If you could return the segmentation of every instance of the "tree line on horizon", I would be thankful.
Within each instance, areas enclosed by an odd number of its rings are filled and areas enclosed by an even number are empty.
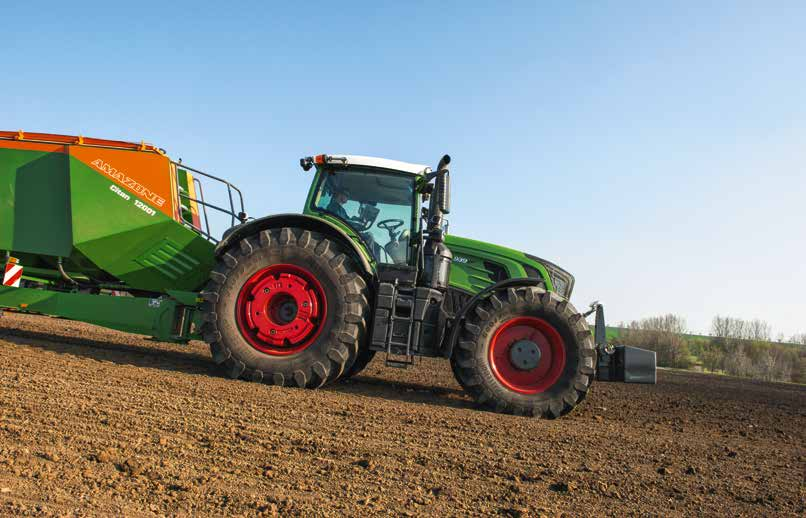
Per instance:
[[[792,347],[792,344],[806,346],[806,332],[791,336],[785,343],[783,334],[779,334],[775,342],[772,338],[772,328],[767,322],[757,319],[750,320],[718,315],[713,318],[709,336],[689,335],[685,318],[674,313],[637,320],[621,325],[615,343],[645,348],[656,352],[658,366],[695,370],[700,370],[768,381],[806,383],[806,347]]]

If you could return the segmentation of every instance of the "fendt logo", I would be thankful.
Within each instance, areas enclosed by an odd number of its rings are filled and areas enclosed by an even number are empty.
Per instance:
[[[133,179],[106,163],[100,159],[96,159],[90,164],[105,174],[116,180],[136,194],[161,207],[165,204],[165,199],[154,193],[150,190]]]

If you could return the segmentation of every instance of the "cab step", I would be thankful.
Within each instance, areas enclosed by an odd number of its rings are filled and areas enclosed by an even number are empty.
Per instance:
[[[411,355],[395,355],[387,353],[385,360],[385,365],[389,367],[397,368],[402,369],[406,369],[410,366],[415,364],[415,356]]]

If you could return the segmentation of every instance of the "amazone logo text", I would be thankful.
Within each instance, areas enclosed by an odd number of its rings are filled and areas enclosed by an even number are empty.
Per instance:
[[[99,170],[117,181],[136,194],[160,207],[164,206],[165,199],[154,193],[150,190],[125,174],[112,167],[107,163],[100,159],[96,159],[90,164]]]

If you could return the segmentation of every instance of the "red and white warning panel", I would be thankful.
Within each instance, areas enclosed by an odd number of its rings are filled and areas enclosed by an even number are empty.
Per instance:
[[[18,259],[10,257],[5,267],[2,286],[19,287],[20,283],[23,273],[23,268],[19,263]]]

